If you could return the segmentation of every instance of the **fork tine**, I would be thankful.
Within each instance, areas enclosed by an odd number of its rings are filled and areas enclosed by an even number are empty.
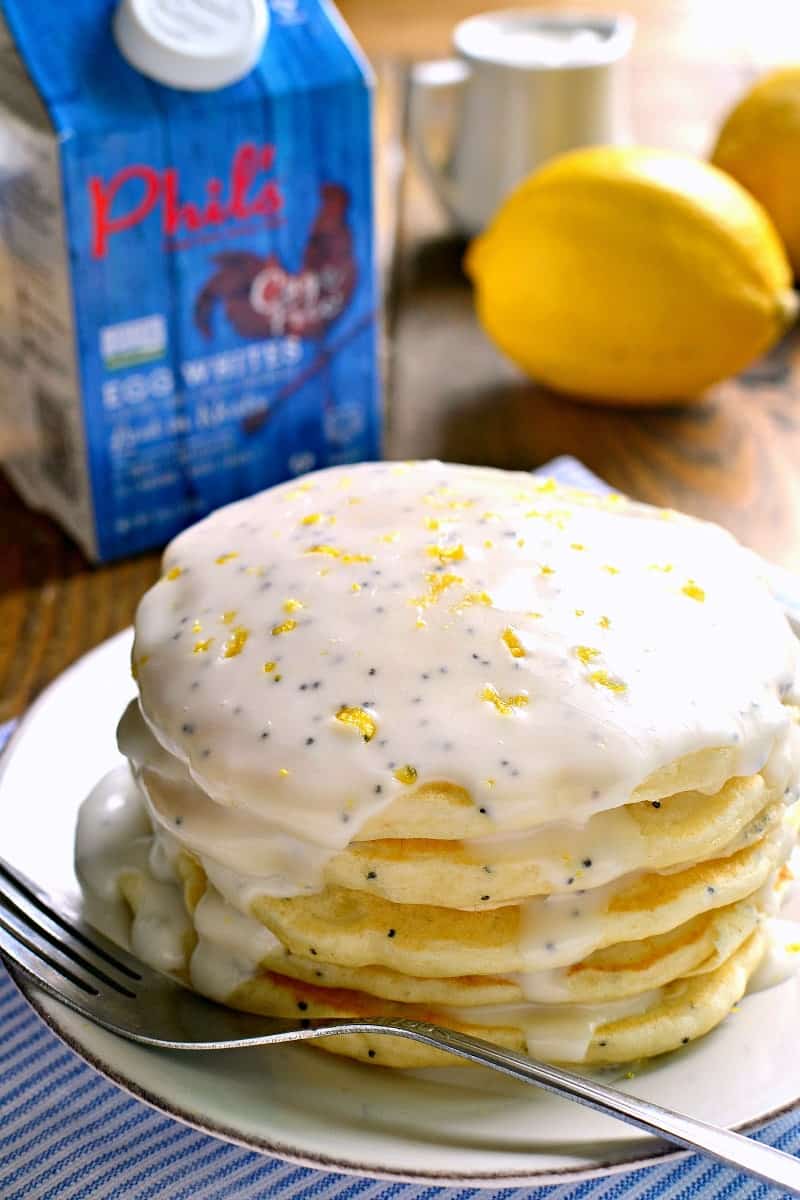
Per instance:
[[[23,974],[28,976],[47,992],[88,1016],[93,1015],[92,1002],[99,997],[99,990],[94,983],[80,979],[77,973],[57,963],[55,955],[51,956],[32,950],[27,941],[17,935],[7,918],[6,909],[0,909],[0,952],[9,967],[20,969]]]
[[[153,973],[140,962],[86,923],[68,902],[51,898],[39,887],[0,858],[0,900],[13,907],[39,939],[44,938],[52,947],[81,965],[98,979],[117,989],[121,989],[129,992]]]
[[[65,940],[59,941],[37,922],[31,920],[29,914],[0,893],[0,923],[17,941],[25,944],[29,950],[61,971],[67,977],[73,976],[80,984],[87,975],[93,978],[92,990],[99,992],[99,984],[132,998],[136,993],[121,983],[108,972],[97,967],[89,955],[79,953]]]

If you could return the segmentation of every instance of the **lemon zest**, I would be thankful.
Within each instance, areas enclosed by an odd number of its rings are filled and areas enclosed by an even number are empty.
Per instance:
[[[227,659],[238,656],[242,652],[249,636],[249,630],[241,626],[237,626],[232,631],[231,635],[224,645],[223,650],[223,657]]]
[[[503,632],[501,636],[502,640],[509,650],[511,656],[518,659],[526,656],[524,648],[519,638],[515,632],[511,627],[507,627]]]
[[[591,683],[605,688],[615,693],[621,694],[627,690],[627,685],[621,681],[615,679],[604,670],[600,669],[590,674],[587,678]]]
[[[705,592],[693,579],[689,579],[685,585],[681,589],[682,593],[688,597],[698,602],[704,602],[705,598]]]
[[[358,731],[365,742],[369,742],[374,736],[378,727],[375,718],[363,708],[347,706],[343,706],[336,712],[336,719],[342,724]]]
[[[481,693],[481,700],[491,703],[501,715],[511,715],[515,709],[526,706],[529,702],[529,696],[525,693],[502,696],[493,685],[486,685]]]
[[[441,563],[452,562],[456,562],[464,560],[466,556],[463,545],[459,544],[453,547],[446,547],[438,545],[429,546],[425,549],[428,556],[437,558]]]
[[[435,603],[446,589],[453,586],[464,582],[462,576],[447,572],[439,574],[434,572],[426,574],[425,578],[428,585],[428,592],[410,601],[418,607],[427,607]]]
[[[416,768],[408,764],[398,769],[393,773],[395,779],[399,782],[407,786],[416,782],[418,775]]]

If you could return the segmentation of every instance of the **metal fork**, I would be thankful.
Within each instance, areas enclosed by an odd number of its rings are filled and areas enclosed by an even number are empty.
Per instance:
[[[298,1021],[263,1017],[237,1012],[200,997],[169,977],[150,968],[92,928],[70,901],[56,901],[0,858],[0,954],[10,967],[17,969],[47,993],[90,1020],[123,1037],[153,1046],[179,1050],[222,1050],[355,1033],[399,1036],[431,1046],[572,1100],[686,1148],[698,1150],[800,1197],[800,1160],[729,1130],[721,1129],[622,1092],[601,1083],[499,1047],[474,1037],[419,1021],[400,1019],[318,1019]]]

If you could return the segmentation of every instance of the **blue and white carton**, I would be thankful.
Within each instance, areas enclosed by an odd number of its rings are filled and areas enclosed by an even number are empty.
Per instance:
[[[0,0],[5,22],[0,49],[0,408],[6,471],[28,502],[55,515],[92,558],[102,561],[161,545],[185,526],[218,506],[310,469],[378,456],[380,430],[371,156],[371,83],[368,69],[333,8],[321,0],[230,0],[124,0],[118,9],[115,0]]]

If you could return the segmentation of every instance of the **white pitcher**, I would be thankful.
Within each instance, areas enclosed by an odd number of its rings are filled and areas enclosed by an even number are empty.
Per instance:
[[[510,10],[474,16],[456,26],[452,40],[457,57],[416,64],[413,70],[410,117],[412,144],[422,167],[457,225],[470,235],[484,227],[508,192],[539,164],[558,153],[578,146],[624,142],[629,138],[624,74],[620,69],[632,44],[635,23],[631,17],[528,10]],[[452,131],[445,153],[434,154],[431,137],[445,125]]]

